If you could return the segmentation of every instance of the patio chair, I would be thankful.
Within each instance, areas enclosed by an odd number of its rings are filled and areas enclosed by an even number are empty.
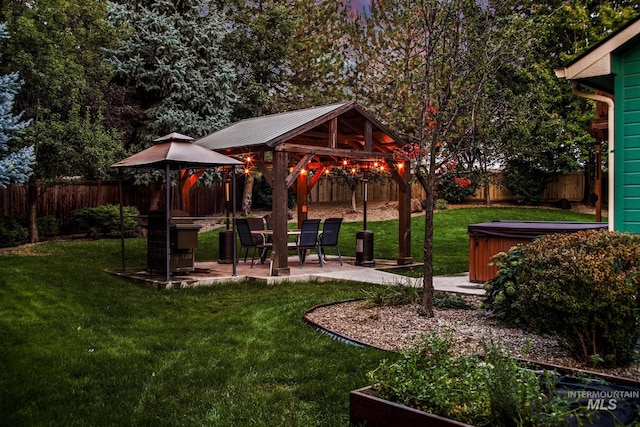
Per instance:
[[[264,236],[260,234],[252,234],[251,231],[250,223],[247,218],[236,218],[236,228],[241,245],[240,252],[243,248],[245,249],[244,262],[246,262],[249,250],[249,249],[253,249],[251,263],[251,267],[252,269],[255,259],[256,252],[259,252],[261,263],[263,263],[266,257],[267,252],[272,248],[272,244],[265,242]]]
[[[340,250],[338,243],[338,236],[343,218],[329,218],[324,221],[322,233],[318,236],[318,249],[324,260],[326,263],[326,256],[325,247],[334,247],[337,249],[340,265],[343,265]]]
[[[250,218],[245,218],[249,226],[251,231],[261,231],[265,229],[265,223],[263,218],[261,217],[252,217]]]
[[[317,239],[321,219],[307,219],[302,222],[301,231],[296,243],[296,248],[298,253],[300,266],[303,267],[304,265],[307,250],[315,249],[318,253],[319,263],[322,268],[323,263]]]

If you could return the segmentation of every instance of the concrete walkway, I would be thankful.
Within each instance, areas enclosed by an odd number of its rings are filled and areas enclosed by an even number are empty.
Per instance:
[[[401,284],[418,287],[422,287],[422,278],[412,278],[384,271],[369,268],[369,269],[358,268],[324,273],[319,273],[311,275],[312,278],[323,280],[344,280],[386,285]],[[468,273],[456,275],[440,276],[433,277],[433,281],[435,290],[463,294],[484,295],[483,284],[470,282]]]

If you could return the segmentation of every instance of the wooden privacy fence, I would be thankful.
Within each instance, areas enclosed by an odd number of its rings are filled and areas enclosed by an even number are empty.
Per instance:
[[[584,175],[580,172],[553,176],[543,193],[542,202],[550,202],[565,198],[573,203],[583,200],[585,190]],[[310,202],[342,202],[351,200],[351,190],[339,178],[329,177],[322,177],[310,192]],[[369,182],[368,187],[368,201],[395,201],[398,197],[397,184],[391,180],[379,182]],[[508,202],[515,201],[516,197],[507,189],[498,184],[490,184],[489,189],[490,202]],[[412,186],[412,198],[425,199],[425,193],[420,183],[414,182]],[[466,198],[466,201],[485,201],[484,189],[480,187],[473,197]],[[361,183],[356,190],[356,202],[363,202],[363,189]],[[494,180],[499,182],[500,177],[499,173]]]
[[[120,203],[118,181],[84,182],[61,183],[45,186],[39,186],[37,191],[38,217],[55,216],[64,230],[69,221],[72,212],[78,209],[111,204],[116,205]],[[153,209],[162,209],[164,205],[164,188],[162,184],[140,185],[134,185],[129,182],[123,182],[123,206],[135,206],[142,214],[146,214]],[[195,216],[210,216],[224,213],[223,191],[222,183],[210,187],[202,186],[194,186],[191,193],[191,214]],[[28,186],[10,186],[5,189],[0,189],[0,216],[22,216],[28,214]],[[177,199],[174,188],[173,200]]]
[[[38,216],[56,216],[64,230],[73,211],[78,209],[119,203],[118,181],[103,181],[101,182],[65,182],[38,188]],[[152,209],[162,208],[164,204],[164,192],[161,184],[143,185],[134,185],[129,182],[123,182],[123,203],[127,206],[135,206],[142,214],[146,214]],[[212,187],[194,186],[191,191],[191,216],[220,216],[224,214],[224,192],[222,183],[216,182]],[[581,201],[584,196],[584,178],[581,172],[565,175],[560,175],[552,179],[543,193],[543,201],[548,202],[564,198],[572,202]],[[310,202],[349,202],[351,198],[351,190],[339,178],[322,177],[309,193]],[[0,189],[0,216],[19,216],[26,215],[28,211],[28,186],[10,186],[5,189]],[[397,184],[391,180],[376,182],[369,182],[368,201],[396,201],[398,196]],[[490,202],[503,202],[514,201],[515,197],[504,187],[497,185],[491,185],[489,190]],[[412,198],[422,199],[426,196],[419,183],[412,183]],[[481,188],[469,201],[484,201],[484,192]],[[356,190],[356,201],[361,204],[363,198],[363,189],[361,183]],[[237,200],[240,201],[240,188]],[[174,192],[173,199],[177,199]]]

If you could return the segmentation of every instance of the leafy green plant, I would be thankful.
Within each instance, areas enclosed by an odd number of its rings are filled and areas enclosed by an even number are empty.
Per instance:
[[[80,209],[72,212],[70,223],[74,225],[77,229],[93,237],[102,236],[115,236],[120,235],[120,208],[116,205],[104,205],[97,207]],[[135,231],[138,225],[137,218],[139,212],[136,207],[127,206],[123,207],[125,233],[130,235]]]
[[[21,225],[16,218],[7,216],[0,216],[0,247],[12,247],[21,245],[28,242],[28,232],[27,228]]]
[[[501,252],[495,255],[491,259],[491,264],[496,265],[498,269],[496,276],[484,285],[485,291],[485,298],[483,305],[493,311],[497,318],[506,322],[513,324],[517,324],[523,321],[521,313],[518,309],[519,285],[517,278],[518,268],[522,260],[522,246],[517,246],[512,248],[507,253]]]
[[[599,361],[609,366],[625,365],[633,359],[638,333],[638,286],[640,282],[638,271],[640,260],[640,236],[609,231],[582,231],[577,233],[550,235],[496,257],[496,261],[500,267],[497,277],[486,285],[487,294],[486,305],[504,320],[525,323],[541,332],[557,335],[576,357],[585,362]]]
[[[514,359],[504,354],[499,346],[490,341],[484,343],[485,356],[484,360],[476,356],[456,356],[453,350],[454,340],[451,333],[430,332],[424,335],[416,347],[402,352],[399,361],[384,361],[374,370],[368,373],[369,382],[382,398],[404,405],[462,422],[479,426],[544,426],[565,425],[571,410],[568,404],[555,396],[549,390],[556,384],[548,377],[539,378],[537,373],[522,366]]]
[[[384,361],[374,370],[368,374],[369,382],[382,398],[421,410],[467,423],[474,424],[489,417],[490,411],[489,396],[483,384],[484,371],[480,366],[476,357],[456,357],[453,351],[453,336],[449,333],[441,334],[431,332],[424,335],[416,347],[402,352],[400,361]]]
[[[373,287],[369,289],[363,289],[362,291],[365,296],[367,306],[371,307],[382,306],[397,306],[415,303],[418,301],[420,293],[420,289],[412,286],[398,283],[395,284]]]
[[[434,292],[434,307],[442,309],[468,309],[471,307],[469,305],[461,295],[454,294],[445,292]]]

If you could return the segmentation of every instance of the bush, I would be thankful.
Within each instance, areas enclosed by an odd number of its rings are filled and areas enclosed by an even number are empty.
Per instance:
[[[449,207],[448,206],[447,200],[439,198],[440,199],[436,199],[434,205],[434,209],[439,210],[445,210]]]
[[[37,219],[38,234],[40,238],[49,238],[57,236],[59,232],[59,223],[57,219],[53,216],[47,216],[45,217],[41,217]]]
[[[502,184],[516,197],[517,203],[525,205],[538,205],[544,192],[549,174],[534,166],[530,162],[513,160],[508,162],[503,172],[503,177]]]
[[[52,216],[46,216],[44,217],[37,218],[37,222],[38,236],[41,239],[45,239],[57,236],[59,232],[59,223],[56,217]],[[26,215],[17,218],[18,223],[27,230],[29,230],[29,217]]]
[[[557,335],[577,358],[585,362],[602,361],[608,366],[622,366],[633,360],[638,333],[638,285],[640,281],[638,274],[638,265],[640,261],[640,236],[615,232],[593,230],[567,234],[548,235],[529,244],[498,255],[494,259],[499,268],[498,275],[485,285],[487,293],[485,304],[502,319],[531,326],[540,332]]]
[[[70,221],[79,231],[84,232],[93,237],[106,236],[120,236],[120,208],[116,205],[104,205],[97,207],[80,209],[72,212]],[[124,226],[125,234],[130,235],[134,233],[138,225],[136,219],[140,212],[134,207],[123,207],[124,217]]]
[[[17,218],[5,216],[5,217],[0,216],[0,247],[12,247],[21,245],[27,243],[29,235],[27,228],[19,224]]]
[[[455,170],[451,173],[443,177],[438,181],[436,190],[438,195],[450,203],[461,203],[465,198],[475,194],[480,185],[480,181],[478,173],[466,170],[458,166]]]

